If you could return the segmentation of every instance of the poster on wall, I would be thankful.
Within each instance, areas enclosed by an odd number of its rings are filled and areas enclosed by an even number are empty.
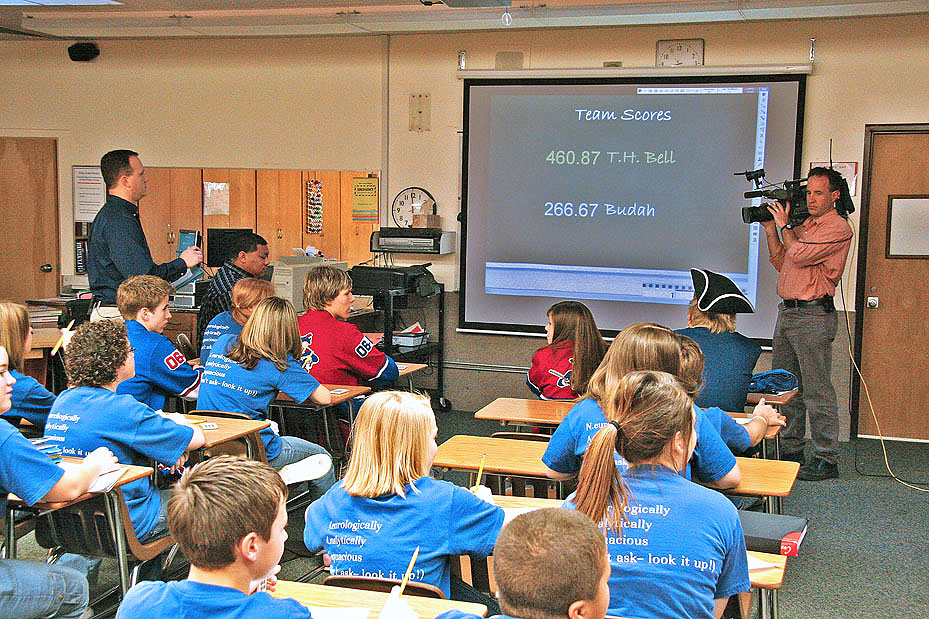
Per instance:
[[[75,222],[92,222],[98,212],[106,200],[106,190],[99,166],[72,166],[73,208]]]
[[[203,216],[217,215],[228,216],[230,207],[229,183],[217,182],[203,182]]]
[[[374,177],[367,177],[365,178],[354,178],[352,189],[352,220],[378,223],[378,178]]]

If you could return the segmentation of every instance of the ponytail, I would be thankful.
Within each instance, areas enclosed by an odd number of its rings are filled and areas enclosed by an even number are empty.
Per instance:
[[[623,435],[620,423],[612,421],[597,432],[583,457],[575,500],[577,511],[585,514],[597,523],[606,522],[608,529],[617,533],[621,531],[621,515],[625,515],[625,506],[628,502],[628,489],[623,480],[615,463],[615,454],[619,450]]]

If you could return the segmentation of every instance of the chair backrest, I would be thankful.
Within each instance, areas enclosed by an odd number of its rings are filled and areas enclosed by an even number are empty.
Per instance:
[[[496,432],[491,435],[491,438],[499,438],[530,441],[543,442],[549,442],[551,435],[525,432],[502,431],[500,432]]]
[[[104,495],[98,495],[64,508],[47,513],[36,520],[36,539],[38,544],[45,548],[61,547],[67,552],[95,556],[118,557],[118,549],[111,524],[108,519]],[[126,503],[121,491],[116,489],[118,503],[129,555],[138,562],[145,561],[157,556],[175,542],[170,534],[145,543],[139,541],[133,528]]]
[[[389,593],[393,586],[401,584],[401,580],[371,577],[331,575],[324,578],[323,585]],[[430,584],[408,581],[404,593],[412,596],[443,599],[447,599],[442,590]]]
[[[491,489],[494,494],[502,495],[507,494],[507,480],[509,484],[509,493],[513,496],[529,496],[528,489],[532,487],[532,496],[538,498],[549,498],[553,491],[557,497],[559,495],[557,482],[543,479],[522,477],[514,475],[503,475],[490,473],[485,476],[485,484]],[[494,433],[490,437],[541,442],[548,442],[551,437],[543,434],[501,431]]]

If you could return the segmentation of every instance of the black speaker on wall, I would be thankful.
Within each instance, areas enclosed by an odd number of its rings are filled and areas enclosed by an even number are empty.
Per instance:
[[[79,42],[68,47],[68,54],[71,60],[77,62],[85,62],[90,61],[99,56],[100,52],[99,48],[95,42]]]

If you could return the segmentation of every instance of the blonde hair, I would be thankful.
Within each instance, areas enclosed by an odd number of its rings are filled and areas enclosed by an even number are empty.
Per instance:
[[[248,370],[254,369],[260,359],[266,359],[272,362],[277,369],[282,372],[287,369],[288,357],[299,359],[302,353],[302,345],[299,332],[296,313],[291,303],[284,299],[272,296],[261,300],[256,306],[238,338],[226,355],[231,360],[242,365]]]
[[[167,300],[174,291],[173,287],[166,281],[160,277],[149,275],[138,275],[129,278],[120,284],[117,291],[117,306],[121,316],[125,320],[134,320],[143,307],[153,311],[162,303]]]
[[[610,529],[618,532],[629,500],[629,492],[615,463],[614,452],[618,452],[632,466],[650,461],[662,455],[679,431],[685,443],[689,444],[693,429],[693,401],[673,375],[664,372],[646,371],[633,371],[622,378],[617,390],[617,407],[607,418],[610,422],[596,433],[585,453],[579,475],[575,501],[577,511],[587,514],[594,522],[606,522]]]
[[[600,365],[590,379],[587,396],[597,400],[607,418],[611,419],[616,413],[618,391],[622,378],[631,371],[648,370],[667,372],[677,377],[680,372],[680,337],[666,327],[653,323],[636,323],[621,330],[607,351]]]
[[[353,446],[343,485],[349,495],[363,497],[376,497],[391,494],[405,497],[405,487],[420,478],[428,475],[431,464],[429,460],[429,447],[435,422],[435,416],[428,397],[424,395],[397,391],[380,391],[368,397],[358,412],[353,430]]]
[[[695,297],[690,303],[688,309],[688,324],[692,327],[704,327],[709,329],[713,333],[735,332],[736,328],[736,315],[717,312],[705,312],[699,309],[698,304],[698,299]]]
[[[1,301],[0,306],[0,345],[6,349],[9,359],[9,368],[19,371],[23,370],[26,339],[30,330],[29,314],[27,308],[23,305],[8,301]]]
[[[320,266],[311,269],[308,274],[304,283],[303,296],[305,310],[322,310],[344,290],[352,290],[352,279],[346,271],[329,266]]]
[[[231,316],[240,324],[244,324],[250,316],[254,306],[263,299],[274,295],[274,287],[271,282],[250,277],[241,279],[233,286],[231,298],[232,302]]]

